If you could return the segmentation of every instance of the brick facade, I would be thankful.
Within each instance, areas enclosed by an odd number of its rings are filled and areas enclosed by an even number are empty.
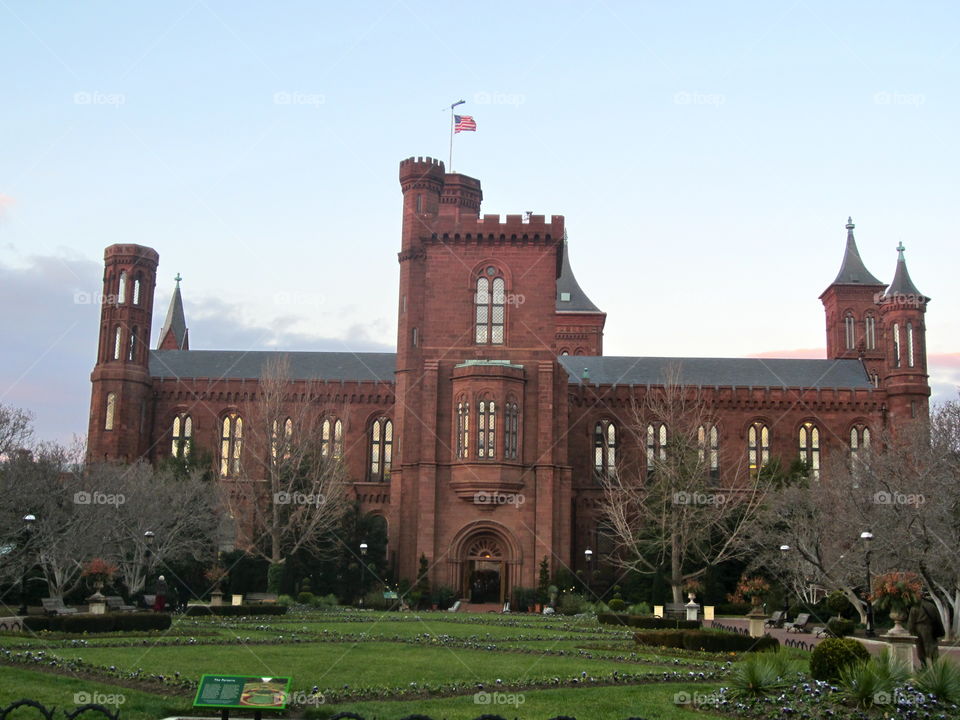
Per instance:
[[[318,425],[323,418],[341,423],[342,457],[362,507],[387,519],[390,554],[401,577],[413,577],[421,553],[430,561],[432,583],[454,586],[464,597],[497,576],[499,582],[486,599],[508,598],[510,586],[536,586],[539,561],[582,569],[584,549],[603,544],[596,533],[599,492],[594,471],[597,423],[612,422],[619,430],[616,461],[626,468],[642,469],[645,449],[630,430],[633,406],[657,385],[636,375],[642,359],[619,358],[631,372],[590,378],[590,368],[602,368],[604,315],[583,293],[570,270],[563,216],[481,215],[482,188],[477,179],[445,172],[442,162],[412,157],[399,164],[403,206],[399,263],[398,334],[396,358],[361,354],[299,353],[306,369],[292,381],[292,396],[309,405]],[[723,479],[731,483],[744,471],[748,428],[758,422],[770,428],[770,456],[790,460],[797,456],[800,427],[810,421],[818,426],[822,455],[849,450],[851,429],[868,428],[876,434],[890,424],[925,413],[930,392],[926,368],[924,315],[928,299],[914,291],[901,254],[894,283],[888,288],[862,268],[849,222],[844,269],[824,293],[828,356],[845,374],[843,383],[825,381],[810,361],[778,361],[806,382],[751,380],[754,366],[739,360],[708,360],[701,389],[716,414]],[[104,297],[99,343],[93,381],[88,452],[93,460],[158,460],[172,453],[175,419],[190,416],[192,443],[219,458],[223,417],[248,413],[258,390],[257,372],[224,361],[224,352],[190,350],[178,287],[156,351],[148,351],[158,254],[138,245],[114,245],[105,250]],[[382,480],[371,482],[372,425],[387,418],[392,424],[391,470]],[[265,453],[254,439],[245,439],[242,453]],[[892,334],[895,324],[899,333],[899,363]],[[372,368],[373,361],[390,366],[384,372]]]

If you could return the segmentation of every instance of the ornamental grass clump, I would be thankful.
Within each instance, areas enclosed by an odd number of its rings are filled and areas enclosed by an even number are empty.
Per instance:
[[[904,686],[909,678],[910,672],[908,667],[898,659],[886,647],[880,655],[865,662],[859,661],[841,668],[839,681],[845,697],[860,707],[867,708],[877,704],[888,704],[895,695],[898,689]]]
[[[941,702],[956,704],[960,702],[960,666],[946,657],[942,657],[928,665],[917,673],[913,684],[922,692],[933,695]]]
[[[736,664],[731,671],[727,695],[732,698],[748,698],[769,695],[790,685],[789,676],[791,672],[789,660],[778,653],[772,652],[762,652],[751,655],[744,660]]]

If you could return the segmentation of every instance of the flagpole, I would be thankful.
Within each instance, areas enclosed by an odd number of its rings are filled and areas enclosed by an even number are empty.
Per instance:
[[[452,155],[454,128],[454,108],[466,102],[462,99],[450,105],[450,126],[449,149],[448,172],[453,172]]]

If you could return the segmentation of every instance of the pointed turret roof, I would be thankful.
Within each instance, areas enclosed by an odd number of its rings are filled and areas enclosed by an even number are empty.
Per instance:
[[[557,280],[557,287],[556,308],[557,312],[603,313],[588,297],[577,282],[570,263],[568,243],[565,236],[562,251],[563,255],[560,275]]]
[[[905,259],[905,248],[901,241],[897,247],[898,255],[898,260],[894,278],[890,285],[887,289],[884,298],[889,299],[896,297],[912,296],[918,298],[923,298],[924,302],[930,300],[920,292],[913,282],[909,274]]]
[[[847,238],[845,252],[840,270],[833,284],[848,285],[852,284],[861,285],[876,285],[880,286],[885,285],[868,271],[859,253],[853,231],[855,226],[849,216],[846,226],[847,232]]]
[[[181,277],[178,273],[175,279],[176,283],[175,289],[169,306],[167,315],[159,336],[158,349],[189,350],[188,329],[186,324],[180,287]]]

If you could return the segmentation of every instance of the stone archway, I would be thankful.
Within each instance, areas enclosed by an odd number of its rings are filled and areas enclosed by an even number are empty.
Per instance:
[[[505,543],[494,533],[487,531],[481,531],[470,538],[462,545],[463,551],[460,558],[461,578],[461,596],[473,603],[496,603],[502,605],[506,600],[510,586],[510,563]]]

